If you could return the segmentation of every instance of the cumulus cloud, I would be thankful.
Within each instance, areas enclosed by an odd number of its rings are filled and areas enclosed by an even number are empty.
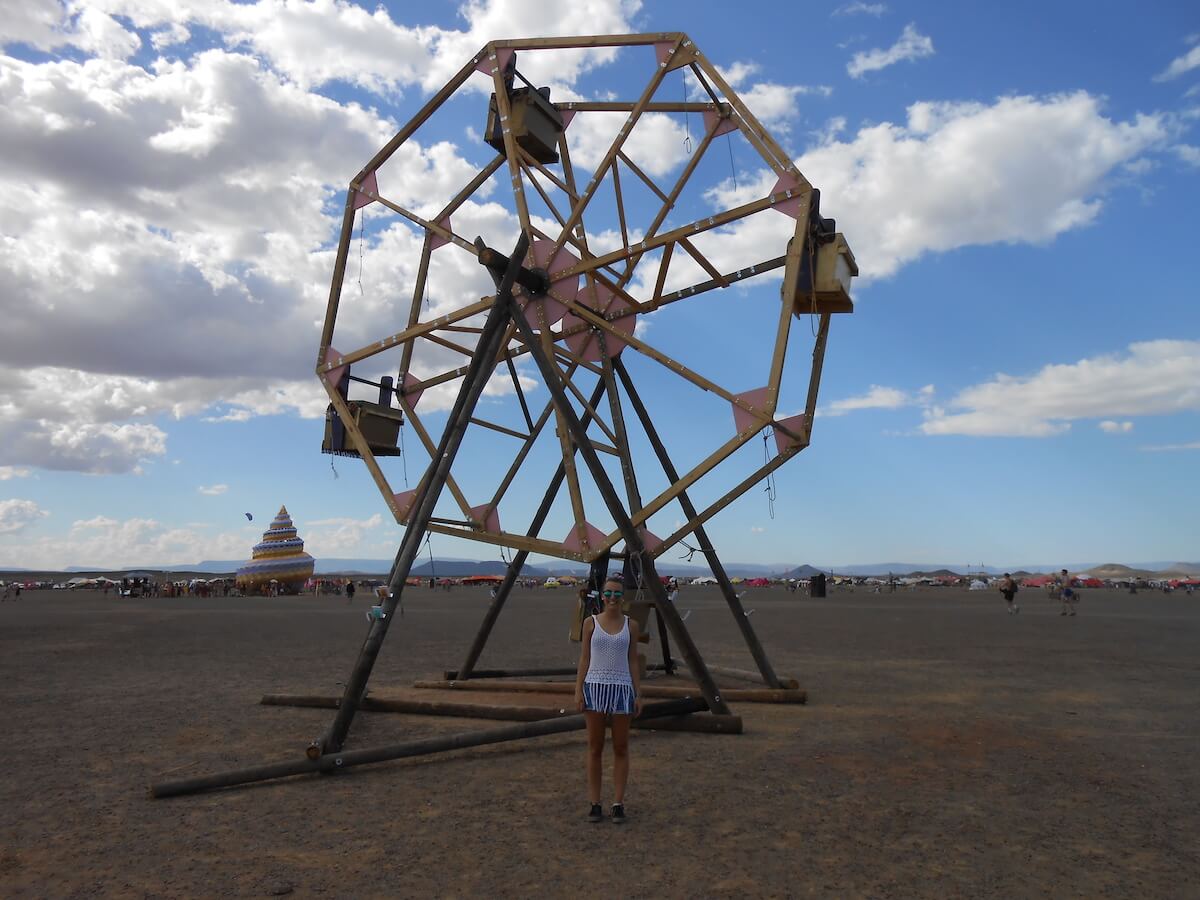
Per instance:
[[[1154,81],[1161,82],[1172,80],[1200,67],[1200,44],[1191,48],[1188,52],[1173,60],[1164,71],[1154,77]]]
[[[853,0],[853,2],[841,5],[833,10],[830,16],[846,16],[863,14],[878,17],[883,15],[887,10],[886,4],[882,3],[868,3],[861,0]]]
[[[1200,450],[1200,441],[1189,442],[1176,444],[1144,446],[1138,449],[1148,452],[1170,452],[1194,450]]]
[[[865,394],[832,402],[820,410],[821,414],[828,416],[838,416],[855,411],[869,409],[896,409],[915,405],[928,406],[934,394],[934,385],[927,385],[914,393],[896,388],[872,385]]]
[[[934,55],[934,46],[931,38],[918,32],[915,25],[911,23],[904,28],[901,35],[893,45],[886,49],[877,48],[855,53],[847,67],[847,71],[852,78],[860,78],[868,72],[877,71],[900,62],[914,60]]]
[[[0,500],[0,535],[15,534],[21,532],[40,519],[48,516],[49,513],[41,509],[35,501],[16,499]]]
[[[216,484],[211,486],[199,486],[197,489],[200,494],[210,496],[217,496],[225,494],[228,490],[228,484]]]
[[[1157,415],[1200,410],[1200,341],[1158,340],[1132,344],[1125,353],[1100,356],[1072,363],[1048,365],[1030,376],[998,375],[990,381],[961,390],[945,407],[932,407],[919,429],[927,435],[951,435],[1048,437],[1066,432],[1077,419]],[[1128,429],[1114,421],[1106,431]]]
[[[862,128],[852,138],[828,139],[796,160],[799,168],[824,193],[823,214],[837,218],[839,229],[847,233],[864,278],[887,276],[924,254],[993,243],[1046,243],[1062,233],[1089,225],[1102,213],[1104,193],[1117,170],[1162,145],[1170,135],[1167,123],[1159,115],[1139,115],[1125,122],[1105,117],[1100,99],[1081,91],[1069,95],[1004,97],[992,103],[917,103],[909,107],[906,124],[883,123]],[[745,259],[745,249],[779,244],[792,234],[793,221],[770,210],[730,227],[715,230],[697,240],[715,259]],[[771,172],[722,184],[708,195],[714,208],[722,209],[764,196],[775,182]]]
[[[1099,429],[1106,433],[1114,434],[1130,433],[1134,427],[1134,423],[1130,421],[1119,422],[1110,420],[1105,420],[1098,423]]]
[[[384,529],[384,519],[379,513],[364,519],[337,517],[303,522],[306,551],[316,556],[343,556],[365,552],[364,547],[377,548],[384,543],[391,548],[393,531]]]
[[[173,526],[148,518],[115,519],[98,515],[92,519],[75,521],[67,532],[25,541],[6,541],[0,544],[0,565],[48,569],[61,569],[72,565],[107,569],[134,566],[168,567],[192,564],[205,559],[240,559],[248,556],[248,550],[262,535],[251,527],[220,530],[217,534],[206,534],[202,528]]]
[[[768,127],[785,133],[789,127],[789,121],[799,114],[797,99],[802,96],[830,97],[833,89],[828,86],[785,85],[768,82],[760,82],[752,85],[750,89],[740,94],[741,98],[758,119]]]
[[[7,466],[0,466],[0,481],[29,477],[33,473],[30,468]]]

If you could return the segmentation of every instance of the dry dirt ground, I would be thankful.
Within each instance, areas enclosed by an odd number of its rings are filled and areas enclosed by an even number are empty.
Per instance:
[[[752,590],[744,599],[779,671],[796,676],[810,693],[808,706],[737,705],[747,731],[739,736],[634,731],[628,826],[584,822],[583,735],[575,733],[170,800],[148,799],[151,782],[296,757],[331,720],[330,711],[258,706],[266,691],[336,693],[366,633],[364,597],[348,608],[341,598],[119,600],[94,593],[32,592],[0,607],[0,708],[7,740],[0,789],[0,897],[197,897],[290,895],[299,897],[556,896],[1087,897],[1200,897],[1200,597],[1087,591],[1076,618],[1061,617],[1041,593],[1023,592],[1019,616],[1006,615],[999,595],[947,589],[881,594],[840,592],[818,601],[776,589]],[[372,686],[380,691],[458,667],[488,601],[485,588],[446,593],[410,589],[380,659]],[[565,591],[519,592],[511,601],[480,664],[491,667],[572,664],[577,647],[564,640],[573,594]],[[751,661],[715,588],[684,588],[679,601],[698,644],[713,663],[749,669]],[[348,749],[494,725],[469,720],[363,713],[354,722]]]

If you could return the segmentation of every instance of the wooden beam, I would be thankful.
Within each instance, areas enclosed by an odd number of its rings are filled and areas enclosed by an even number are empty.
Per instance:
[[[417,681],[412,686],[417,689],[525,693],[572,694],[576,688],[574,682],[551,682],[500,680],[487,680],[479,681]],[[805,703],[807,698],[805,690],[754,688],[750,689],[728,689],[720,691],[723,698],[731,702],[788,703],[792,704]],[[643,683],[641,689],[642,696],[654,698],[674,698],[681,699],[699,697],[700,693],[698,686],[685,687],[650,685]]]

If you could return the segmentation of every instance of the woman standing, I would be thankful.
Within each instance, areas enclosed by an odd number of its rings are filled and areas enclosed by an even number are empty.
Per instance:
[[[577,672],[575,699],[577,708],[585,713],[588,738],[587,776],[590,807],[588,821],[598,822],[603,819],[601,803],[602,762],[606,724],[611,724],[614,761],[613,767],[614,795],[611,816],[614,824],[623,824],[625,820],[623,799],[629,769],[628,740],[631,718],[641,713],[642,703],[639,690],[640,672],[636,657],[638,625],[622,613],[623,588],[620,580],[608,579],[602,592],[603,610],[584,622],[581,657]]]

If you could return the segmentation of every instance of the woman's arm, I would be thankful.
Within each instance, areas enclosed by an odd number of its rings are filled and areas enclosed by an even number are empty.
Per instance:
[[[634,718],[641,715],[643,703],[640,688],[640,679],[641,675],[638,654],[639,625],[630,617],[629,622],[629,640],[628,665],[635,695],[635,701]]]
[[[578,711],[584,710],[583,684],[590,664],[590,654],[591,636],[595,625],[593,617],[587,617],[584,622],[581,634],[581,653],[577,671],[577,677],[574,697]]]

